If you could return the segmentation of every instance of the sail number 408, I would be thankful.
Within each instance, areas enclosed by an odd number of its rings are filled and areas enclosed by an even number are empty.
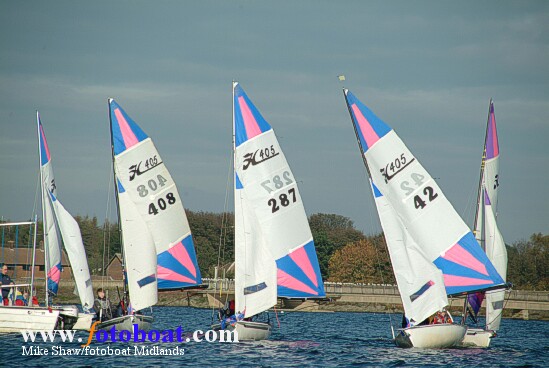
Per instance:
[[[166,198],[165,199],[161,197],[155,202],[150,203],[148,213],[153,215],[157,215],[159,212],[159,208],[160,210],[164,210],[169,206],[167,205],[172,205],[176,203],[176,199],[173,193],[171,192],[170,192],[166,194]]]

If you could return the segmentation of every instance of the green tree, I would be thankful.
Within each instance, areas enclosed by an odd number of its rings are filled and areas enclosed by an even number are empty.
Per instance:
[[[333,254],[347,244],[353,242],[360,240],[365,239],[365,235],[354,227],[353,221],[346,217],[335,214],[328,214],[318,213],[309,216],[309,223],[314,240],[319,261],[321,273],[324,279],[329,278],[329,261]]]

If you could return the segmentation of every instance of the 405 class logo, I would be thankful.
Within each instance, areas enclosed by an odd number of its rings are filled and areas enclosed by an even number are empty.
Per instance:
[[[386,184],[392,179],[400,172],[414,161],[415,161],[415,157],[410,160],[406,158],[403,152],[401,155],[388,163],[385,168],[381,168],[380,171],[384,178]]]
[[[275,157],[279,154],[274,147],[274,145],[270,145],[272,146],[261,149],[257,149],[254,153],[246,153],[243,157],[244,159],[243,170],[246,170],[250,165],[254,166],[266,161]]]
[[[154,156],[143,161],[146,163],[143,164],[144,170],[141,170],[141,165],[144,163],[141,161],[137,164],[131,165],[129,168],[129,181],[130,181],[134,180],[136,176],[139,176],[159,165],[163,162],[158,159],[157,155],[154,155]]]

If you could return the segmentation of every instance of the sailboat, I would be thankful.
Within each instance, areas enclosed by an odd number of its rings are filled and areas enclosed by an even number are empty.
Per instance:
[[[53,171],[50,152],[45,135],[39,112],[36,114],[37,123],[40,167],[43,230],[47,293],[45,304],[53,309],[59,310],[63,323],[63,328],[76,329],[89,329],[95,315],[92,310],[93,304],[93,289],[86,254],[78,224],[57,198],[57,187]],[[62,270],[61,265],[62,245],[64,245],[72,269],[77,291],[84,313],[79,312],[77,306],[63,305],[52,305],[49,297],[57,295]]]
[[[261,340],[269,338],[272,327],[270,321],[260,321],[259,315],[276,305],[278,298],[323,298],[325,294],[314,243],[296,181],[283,153],[273,130],[248,97],[237,81],[233,83],[233,139],[234,171],[235,239],[235,300],[234,315],[221,323],[226,328],[237,331],[239,340]]]
[[[501,276],[505,281],[507,270],[507,252],[505,243],[496,223],[499,182],[499,147],[493,101],[490,100],[484,147],[481,164],[477,201],[477,207],[474,224],[474,233],[477,240]],[[496,336],[496,332],[500,326],[503,310],[505,291],[501,290],[488,293],[479,292],[468,295],[464,312],[463,323],[467,317],[467,303],[471,309],[470,314],[475,322],[485,296],[486,296],[486,324],[484,329],[469,327],[462,344],[488,348],[492,337]]]
[[[30,230],[33,241],[33,248],[31,264],[31,278],[29,284],[2,285],[4,289],[9,287],[16,291],[19,288],[26,288],[30,291],[27,306],[5,305],[0,301],[0,333],[19,332],[24,330],[29,331],[52,331],[57,328],[60,328],[60,312],[47,307],[41,307],[33,303],[34,277],[36,249],[37,217],[35,216],[34,221],[9,223],[0,223],[1,229],[12,227],[16,228],[15,233],[17,234],[20,226],[30,226]]]
[[[402,327],[393,334],[396,345],[400,347],[439,348],[453,347],[461,342],[466,332],[466,327],[454,323],[450,313],[444,309],[448,304],[447,296],[504,287],[504,281],[480,247],[474,236],[444,195],[439,187],[394,131],[348,90],[344,89],[344,96],[354,128],[358,143],[369,177],[377,208],[388,247],[392,264],[405,312]]]
[[[102,323],[98,328],[103,328],[114,324],[123,329],[130,329],[132,324],[138,324],[141,329],[145,330],[150,328],[153,318],[138,312],[157,303],[159,290],[177,290],[198,287],[202,281],[190,228],[176,185],[151,139],[127,114],[113,99],[108,99],[111,130],[111,143],[116,197],[126,279],[128,299],[125,303],[123,315]]]

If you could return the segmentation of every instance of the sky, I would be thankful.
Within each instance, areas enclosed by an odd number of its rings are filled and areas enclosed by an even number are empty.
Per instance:
[[[107,98],[113,97],[153,140],[178,186],[186,209],[219,212],[225,209],[232,142],[232,80],[238,81],[276,133],[299,186],[307,213],[335,213],[352,218],[357,228],[371,235],[381,230],[342,91],[345,86],[395,130],[435,180],[470,227],[473,220],[489,100],[494,99],[501,155],[498,224],[507,244],[529,238],[532,233],[549,233],[549,2],[543,1],[197,1],[0,1],[0,216],[13,220],[28,220],[36,206],[36,189],[39,177],[35,111],[39,110],[52,157],[59,199],[71,214],[95,216],[101,221],[112,215],[111,156]],[[337,79],[340,74],[347,76],[343,83]]]

